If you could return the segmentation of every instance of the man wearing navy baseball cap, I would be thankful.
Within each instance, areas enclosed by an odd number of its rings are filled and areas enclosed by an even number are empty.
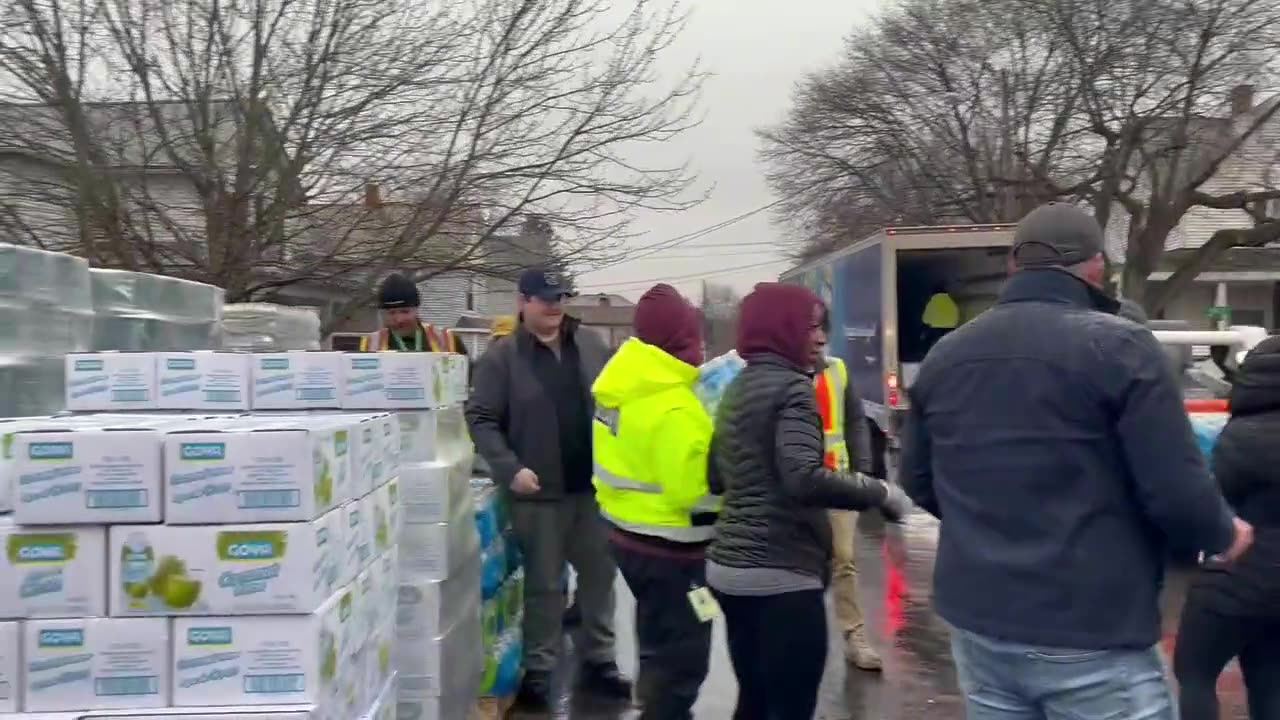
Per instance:
[[[615,583],[616,571],[594,495],[591,427],[594,405],[590,389],[609,356],[604,341],[565,312],[563,302],[574,294],[557,271],[539,268],[523,272],[518,281],[518,323],[515,332],[495,340],[476,364],[467,416],[475,447],[491,468],[493,479],[511,498],[512,527],[525,563],[524,639],[526,672],[516,703],[527,712],[547,712],[552,700],[551,678],[561,643],[565,603],[563,576],[566,560],[577,572],[577,603],[582,621],[576,649],[584,663],[578,676],[583,690],[621,700],[630,699],[632,685],[617,668],[614,639]]]

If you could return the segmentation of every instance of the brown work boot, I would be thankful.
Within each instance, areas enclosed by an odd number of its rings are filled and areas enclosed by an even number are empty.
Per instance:
[[[882,669],[882,661],[880,656],[870,645],[862,629],[859,629],[845,633],[845,654],[847,662],[862,670],[873,671],[878,671]]]

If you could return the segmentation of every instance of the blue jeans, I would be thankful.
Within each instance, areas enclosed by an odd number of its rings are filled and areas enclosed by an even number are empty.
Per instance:
[[[954,628],[952,636],[952,651],[956,663],[961,689],[965,696],[968,720],[1176,720],[1177,716],[1159,652],[1154,648],[1143,650],[1080,650],[1039,647],[1001,641]]]

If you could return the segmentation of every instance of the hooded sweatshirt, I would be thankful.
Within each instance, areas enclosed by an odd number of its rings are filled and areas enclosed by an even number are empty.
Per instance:
[[[690,365],[697,366],[703,363],[702,328],[700,313],[682,297],[676,289],[666,284],[658,284],[645,293],[637,304],[633,324],[636,337],[647,344],[654,346]]]
[[[597,471],[594,483],[602,514],[612,525],[611,541],[633,550],[701,561],[703,543],[678,542],[647,526],[711,527],[716,515],[698,507],[708,494],[707,468],[713,423],[692,389],[699,373],[695,363],[702,358],[699,314],[672,288],[660,284],[640,299],[635,320],[636,335],[621,346],[592,387],[597,409],[592,432]],[[602,480],[602,472],[661,488],[661,494],[619,489]]]
[[[778,283],[759,283],[741,304],[736,344],[739,355],[749,362],[753,356],[768,354],[779,356],[800,368],[808,368],[811,363],[809,338],[817,317],[823,306],[817,295],[803,286]]]

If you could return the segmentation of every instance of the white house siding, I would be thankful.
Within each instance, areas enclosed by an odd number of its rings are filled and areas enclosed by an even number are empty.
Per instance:
[[[1201,186],[1201,190],[1210,195],[1230,193],[1241,190],[1263,190],[1280,188],[1280,113],[1254,132],[1241,148],[1223,163],[1216,174]],[[1252,221],[1242,210],[1224,210],[1195,207],[1186,214],[1177,228],[1170,234],[1166,243],[1166,249],[1185,249],[1200,247],[1219,229],[1236,227],[1243,228],[1252,227]],[[1122,261],[1127,247],[1129,216],[1120,205],[1115,205],[1107,229],[1108,252],[1114,260]],[[1246,117],[1237,121],[1235,133],[1242,133],[1253,119]],[[1280,102],[1279,97],[1257,108],[1254,112],[1262,112],[1274,102]]]
[[[73,205],[69,193],[62,190],[62,183],[53,167],[47,163],[16,154],[0,154],[0,242],[10,242],[16,244],[37,244],[50,249],[59,249],[77,240],[76,225],[70,209]],[[35,233],[34,241],[30,233]]]
[[[419,316],[422,321],[440,327],[452,328],[467,309],[467,297],[474,281],[472,272],[444,272],[420,283],[418,287],[421,298]]]

